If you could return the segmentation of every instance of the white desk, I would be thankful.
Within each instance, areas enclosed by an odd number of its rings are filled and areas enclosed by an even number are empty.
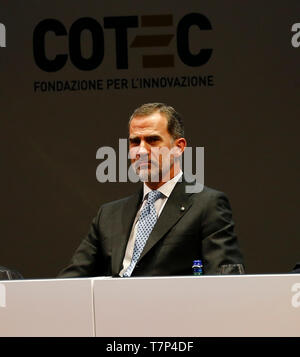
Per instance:
[[[42,280],[0,281],[0,336],[59,336],[140,337],[275,337],[300,336],[300,274],[289,274],[285,275],[253,275],[231,276],[114,278]]]
[[[285,275],[248,275],[226,276],[183,277],[141,278],[127,278],[100,280],[94,279],[95,326],[96,336],[111,336],[128,337],[132,336],[197,337],[253,337],[300,336],[300,274],[291,274]]]
[[[94,320],[92,286],[92,279],[76,279],[54,280],[22,280],[0,281],[0,336],[21,337],[26,337],[33,336],[40,337],[55,336],[59,337],[80,336],[94,336]]]

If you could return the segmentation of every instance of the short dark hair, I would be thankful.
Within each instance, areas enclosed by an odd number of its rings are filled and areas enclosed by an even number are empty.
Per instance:
[[[174,140],[183,137],[184,137],[184,128],[183,121],[181,116],[174,108],[163,103],[148,103],[142,105],[136,109],[134,111],[130,117],[129,122],[129,127],[131,122],[134,117],[139,116],[145,116],[150,115],[156,112],[162,113],[166,116],[167,120],[167,130]]]

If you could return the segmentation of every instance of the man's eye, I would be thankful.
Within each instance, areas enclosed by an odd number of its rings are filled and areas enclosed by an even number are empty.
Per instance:
[[[139,145],[139,140],[130,140],[130,144],[133,145]]]
[[[155,142],[159,140],[159,138],[155,137],[151,138],[150,139],[149,137],[148,142]]]

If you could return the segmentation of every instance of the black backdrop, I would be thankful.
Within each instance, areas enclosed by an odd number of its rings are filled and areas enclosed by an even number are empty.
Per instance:
[[[118,147],[118,139],[127,137],[127,123],[130,113],[141,103],[156,101],[165,102],[175,107],[184,117],[188,146],[205,146],[205,184],[228,193],[232,205],[236,229],[245,258],[248,273],[282,273],[290,271],[295,263],[300,260],[300,245],[298,229],[299,213],[299,151],[298,147],[299,125],[300,48],[297,33],[291,31],[293,24],[300,22],[300,4],[298,0],[285,2],[257,1],[187,1],[176,4],[172,1],[89,1],[85,2],[61,1],[13,1],[0,3],[0,21],[6,29],[6,47],[0,48],[0,94],[1,124],[0,137],[1,179],[0,264],[17,269],[27,278],[53,278],[63,266],[67,264],[74,250],[88,230],[90,223],[100,204],[128,195],[136,189],[133,183],[99,183],[96,178],[96,169],[100,162],[96,158],[97,148],[104,146]],[[181,59],[178,43],[180,21],[190,14],[202,14],[208,21],[212,29],[203,29],[203,23],[191,25],[182,44],[193,59],[201,49],[211,49],[212,53],[206,63],[197,62],[192,66]],[[128,68],[117,68],[116,30],[105,27],[105,17],[137,18],[138,27],[126,29]],[[107,81],[122,78],[130,82],[139,78],[163,78],[169,77],[169,84],[160,88],[106,88]],[[137,35],[169,34],[173,35],[169,44],[164,47],[131,47]],[[79,39],[71,32],[72,25],[82,18],[88,18],[99,24],[103,39],[92,37],[93,30],[85,27]],[[65,64],[59,70],[53,71],[34,57],[34,46],[38,46],[50,64],[59,55],[67,55]],[[104,60],[91,70],[82,69],[76,60],[76,44],[85,65],[100,45]],[[167,55],[172,57],[171,66],[148,68],[142,61],[143,55]],[[182,86],[170,84],[171,78],[200,77],[211,78],[211,85]],[[143,26],[143,16],[168,15],[171,20],[167,26]],[[100,81],[104,89],[92,90],[66,87],[66,81],[82,84],[84,80]],[[61,35],[50,29],[43,37],[37,25],[50,18],[63,29]],[[55,83],[64,83],[65,90],[43,90],[48,82]],[[35,30],[37,38],[45,38],[45,44],[34,39]]]

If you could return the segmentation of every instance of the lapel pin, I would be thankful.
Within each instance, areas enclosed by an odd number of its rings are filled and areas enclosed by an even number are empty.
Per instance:
[[[185,209],[185,207],[183,206],[181,206],[180,210],[182,213]]]

